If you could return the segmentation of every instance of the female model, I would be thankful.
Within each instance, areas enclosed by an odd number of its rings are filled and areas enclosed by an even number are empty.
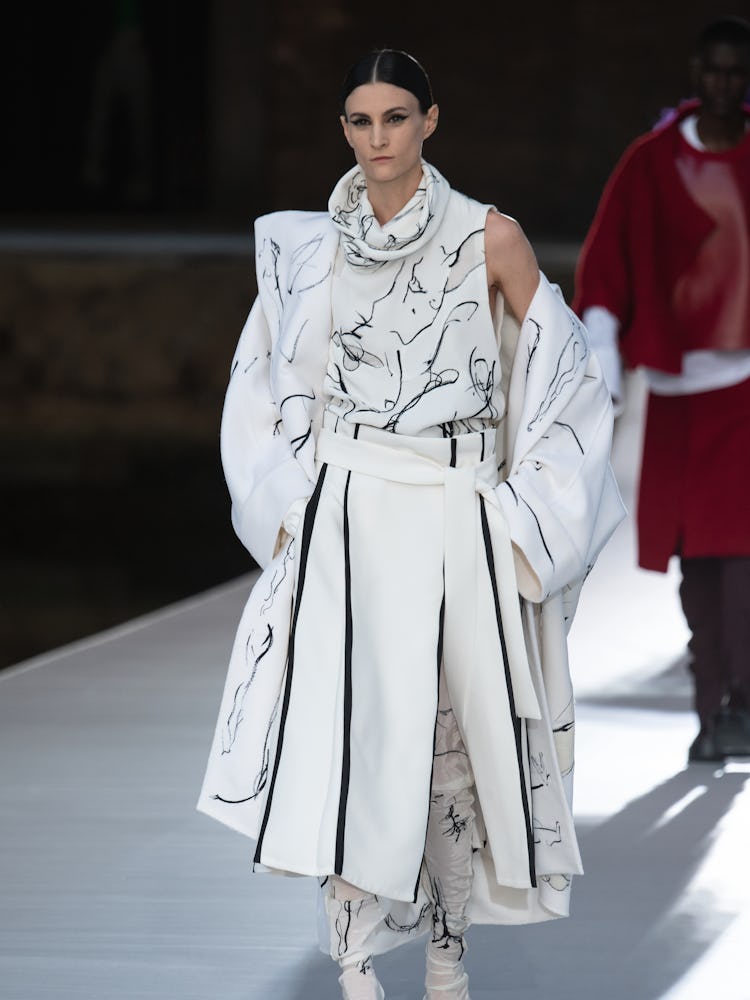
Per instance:
[[[571,875],[582,871],[571,814],[573,701],[566,656],[566,634],[582,580],[623,513],[609,465],[612,421],[610,399],[580,323],[539,270],[532,249],[516,221],[457,192],[422,156],[422,146],[438,125],[438,110],[423,68],[407,53],[384,49],[355,63],[343,85],[341,124],[357,163],[334,187],[327,213],[279,212],[255,221],[258,293],[234,357],[222,423],[222,455],[236,532],[263,569],[240,623],[199,808],[257,840],[254,868],[317,876],[330,927],[326,947],[340,964],[343,996],[349,1000],[383,998],[371,957],[427,930],[426,997],[432,1000],[468,999],[464,934],[470,922],[525,922],[566,915]]]

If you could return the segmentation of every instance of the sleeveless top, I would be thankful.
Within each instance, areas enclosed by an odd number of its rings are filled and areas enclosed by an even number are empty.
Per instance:
[[[423,162],[423,181],[409,204],[381,228],[367,199],[365,179],[357,166],[336,185],[329,201],[329,213],[340,235],[332,287],[332,331],[324,390],[326,413],[350,423],[360,423],[401,434],[453,436],[497,425],[506,408],[500,384],[500,362],[495,326],[490,310],[484,251],[484,230],[488,207],[452,190],[435,168]]]

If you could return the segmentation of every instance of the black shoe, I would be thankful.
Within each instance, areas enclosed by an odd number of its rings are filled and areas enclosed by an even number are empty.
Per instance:
[[[688,753],[688,762],[724,762],[724,751],[719,745],[716,736],[716,731],[713,725],[703,725],[690,747]]]
[[[750,712],[745,708],[736,708],[728,707],[722,709],[717,716],[715,727],[715,743],[724,756],[750,756]]]

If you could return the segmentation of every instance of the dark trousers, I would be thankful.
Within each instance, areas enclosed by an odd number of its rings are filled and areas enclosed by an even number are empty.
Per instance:
[[[702,725],[708,722],[722,706],[730,701],[750,707],[750,557],[712,557],[708,558],[685,558],[681,560],[682,577],[680,595],[683,610],[692,636],[689,643],[695,687],[694,706]]]

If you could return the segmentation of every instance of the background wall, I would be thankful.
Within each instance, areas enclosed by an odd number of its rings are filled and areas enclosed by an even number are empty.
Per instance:
[[[98,225],[113,215],[132,223],[155,218],[245,230],[254,214],[278,207],[321,208],[327,199],[333,180],[351,161],[337,124],[339,84],[349,63],[374,46],[388,45],[410,49],[428,68],[442,112],[442,125],[427,150],[455,185],[515,213],[534,237],[576,239],[584,234],[603,182],[628,141],[653,123],[663,108],[689,95],[688,58],[695,36],[706,19],[728,11],[723,6],[701,0],[540,2],[528,4],[463,5],[437,0],[427,5],[383,0],[371,5],[353,5],[347,0],[243,0],[71,1],[63,6],[30,1],[13,7],[4,20],[10,46],[3,69],[8,83],[4,133],[12,138],[1,161],[0,211],[8,218],[70,213]]]
[[[347,64],[374,45],[404,47],[416,54],[428,69],[442,114],[440,129],[425,150],[455,185],[514,214],[534,238],[578,239],[584,234],[604,181],[625,145],[638,133],[650,127],[664,108],[689,95],[688,54],[704,19],[722,11],[712,3],[633,0],[628,3],[587,0],[558,3],[467,5],[439,2],[426,6],[381,1],[368,12],[344,2],[320,4],[318,17],[310,19],[303,0],[289,0],[276,6],[273,45],[268,53],[272,144],[275,166],[270,194],[273,205],[288,204],[291,193],[305,207],[317,207],[327,199],[331,176],[348,165],[348,152],[336,133],[334,96]]]
[[[404,47],[428,68],[441,110],[441,125],[425,152],[455,186],[518,218],[535,244],[543,267],[570,295],[576,254],[608,174],[627,143],[689,92],[688,54],[702,22],[727,10],[694,0],[550,3],[493,5],[380,3],[356,6],[342,0],[218,0],[82,2],[53,5],[30,0],[5,11],[3,155],[0,159],[0,485],[8,514],[0,522],[3,571],[0,599],[0,666],[216,584],[253,566],[232,533],[217,449],[221,404],[234,345],[255,292],[250,236],[253,217],[274,208],[324,208],[334,180],[351,164],[336,117],[339,82],[350,62],[374,46]]]

